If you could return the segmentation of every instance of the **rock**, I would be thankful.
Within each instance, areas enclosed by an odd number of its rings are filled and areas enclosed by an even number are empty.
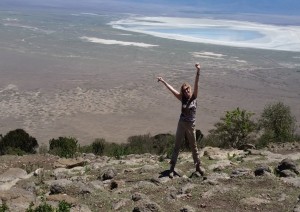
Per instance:
[[[78,166],[84,166],[85,164],[85,160],[82,158],[74,158],[76,159],[70,158],[60,158],[54,163],[54,167],[57,168],[66,168],[70,169]]]
[[[287,177],[285,178],[280,178],[282,181],[293,186],[297,188],[300,188],[300,177]]]
[[[87,205],[82,204],[80,205],[76,205],[76,206],[71,208],[70,211],[71,212],[92,212]]]
[[[98,180],[93,181],[89,182],[88,186],[93,188],[96,189],[103,190],[104,189],[104,185],[102,181]]]
[[[243,150],[256,149],[256,146],[253,144],[249,143],[247,144],[243,144],[239,149]]]
[[[225,160],[230,158],[239,157],[245,157],[246,154],[247,153],[242,150],[235,150],[237,149],[230,150],[226,150],[215,147],[206,147],[202,150],[203,152],[203,156],[207,156],[210,160]]]
[[[117,189],[125,186],[125,181],[121,180],[112,180],[110,186],[110,190]]]
[[[12,181],[16,179],[25,179],[30,177],[33,175],[29,175],[29,177],[27,173],[25,170],[18,168],[11,168],[5,172],[4,173],[0,175],[0,182],[5,182]]]
[[[10,189],[21,179],[27,179],[34,175],[32,174],[34,173],[28,174],[25,170],[18,168],[11,168],[5,172],[4,173],[0,175],[0,191],[5,191]]]
[[[159,169],[159,165],[158,164],[150,165],[147,164],[145,165],[144,166],[140,168],[139,173],[143,173],[150,172],[154,170],[155,170],[155,171]]]
[[[240,169],[233,170],[231,175],[229,176],[232,178],[239,177],[247,175],[250,175],[251,171],[251,169],[243,168],[238,168]]]
[[[300,203],[299,201],[293,209],[293,212],[300,212]]]
[[[186,194],[191,193],[193,189],[195,186],[196,185],[192,184],[189,183],[187,184],[181,188],[179,193],[182,194]]]
[[[277,168],[278,171],[280,172],[284,170],[292,170],[294,173],[299,174],[299,170],[298,170],[296,165],[294,161],[288,158],[286,158],[280,162]]]
[[[66,194],[52,194],[54,195],[50,195],[46,197],[46,200],[49,201],[56,201],[54,202],[64,201],[72,205],[75,205],[78,201],[78,200]]]
[[[157,186],[157,185],[151,182],[147,181],[140,181],[133,186],[133,187],[137,189],[143,189],[141,188],[145,189],[152,188],[155,186]]]
[[[9,211],[24,211],[28,208],[30,203],[35,201],[36,196],[32,192],[24,190],[25,189],[16,188],[12,188],[11,190],[5,191],[0,192],[0,199],[5,201],[9,209]]]
[[[265,200],[265,199],[253,197],[248,197],[250,198],[244,198],[240,200],[241,204],[250,205],[256,205],[267,204],[271,202],[269,200]]]
[[[142,199],[142,196],[143,194],[137,192],[133,194],[132,197],[133,202],[134,201],[138,201]]]
[[[271,173],[271,169],[270,167],[265,165],[260,165],[262,166],[257,167],[254,172],[255,176],[260,176],[264,175],[268,172],[269,173]]]
[[[44,173],[44,169],[43,168],[39,168],[34,171],[34,176],[40,176]]]
[[[113,179],[117,174],[117,172],[115,168],[110,168],[106,170],[105,170],[101,177],[101,178],[104,182],[106,180]]]
[[[50,194],[59,194],[66,193],[67,187],[67,186],[72,184],[73,182],[69,180],[63,179],[59,180],[56,180],[51,183],[50,188]]]
[[[247,149],[248,154],[251,155],[259,155],[260,156],[265,154],[260,150],[252,149],[251,149]]]
[[[185,206],[179,210],[181,211],[179,212],[195,212],[196,211],[193,207],[189,206]]]
[[[205,192],[201,194],[201,197],[204,199],[208,199],[214,196],[215,195],[225,194],[226,193],[232,190],[236,190],[238,188],[234,186],[217,185],[215,186],[212,187],[212,188]]]
[[[222,152],[220,148],[212,147],[205,147],[203,150],[203,156],[207,156],[208,158],[212,160],[216,160],[227,159],[227,155]]]
[[[279,172],[280,177],[297,177],[297,174],[292,171],[287,169],[288,170],[283,170]]]
[[[112,208],[114,211],[119,210],[123,207],[126,206],[127,203],[131,201],[128,199],[122,199],[120,200],[115,203],[114,202]]]
[[[138,206],[134,207],[133,211],[136,212],[158,212],[162,211],[161,207],[156,203],[152,201],[148,200],[149,201],[138,201]]]
[[[202,180],[203,176],[199,173],[201,172],[196,171],[192,173],[190,177],[191,178],[201,178]]]
[[[223,170],[227,167],[232,165],[230,160],[226,159],[222,160],[220,160],[213,164],[208,167],[209,170],[219,170],[219,171]]]
[[[213,173],[209,175],[208,175],[206,180],[203,182],[216,181],[220,179],[222,180],[222,179],[226,180],[230,179],[230,176],[226,173]]]
[[[286,200],[288,197],[285,193],[282,193],[279,198],[278,201],[278,202],[282,202]]]

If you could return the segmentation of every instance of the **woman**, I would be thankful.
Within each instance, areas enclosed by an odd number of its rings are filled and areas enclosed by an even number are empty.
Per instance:
[[[203,177],[204,173],[200,166],[200,161],[197,147],[196,142],[195,125],[196,113],[197,102],[196,101],[198,93],[198,84],[200,73],[200,64],[195,64],[196,70],[196,74],[193,92],[190,85],[186,83],[183,83],[179,92],[166,82],[162,77],[158,77],[158,82],[162,82],[174,95],[177,99],[181,101],[182,105],[181,109],[181,113],[176,133],[176,137],[175,144],[172,156],[170,163],[171,164],[170,168],[170,172],[169,176],[172,177],[174,176],[174,171],[178,156],[182,141],[186,135],[191,149],[194,162],[197,173],[198,171]]]

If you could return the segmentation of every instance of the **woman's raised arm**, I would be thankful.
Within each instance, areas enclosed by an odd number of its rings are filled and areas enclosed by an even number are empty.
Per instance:
[[[193,94],[195,97],[196,98],[197,98],[198,92],[198,84],[200,73],[200,64],[198,63],[195,64],[196,70],[196,75],[195,79],[194,88]]]
[[[181,100],[181,96],[180,92],[179,92],[175,89],[169,84],[161,77],[157,77],[158,82],[162,82],[174,95],[178,100]]]

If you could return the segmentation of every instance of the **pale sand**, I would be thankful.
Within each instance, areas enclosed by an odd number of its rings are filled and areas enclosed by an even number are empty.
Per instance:
[[[104,44],[109,45],[113,45],[130,46],[144,47],[146,48],[150,47],[159,46],[157,45],[150,44],[135,42],[128,42],[116,40],[102,39],[101,38],[89,37],[83,36],[85,37],[81,37],[81,39],[89,42],[96,43]]]

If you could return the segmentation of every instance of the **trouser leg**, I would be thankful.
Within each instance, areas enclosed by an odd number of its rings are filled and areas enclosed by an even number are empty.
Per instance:
[[[193,160],[194,160],[194,164],[196,165],[196,169],[199,168],[200,164],[200,160],[198,150],[196,141],[196,137],[195,124],[193,123],[186,123],[187,125],[186,129],[186,133],[189,143],[190,148],[191,148]]]
[[[183,141],[185,131],[184,129],[183,122],[180,122],[179,120],[176,133],[175,143],[172,155],[171,160],[170,162],[171,166],[170,170],[173,171],[175,167],[177,160],[178,156],[182,141]]]

